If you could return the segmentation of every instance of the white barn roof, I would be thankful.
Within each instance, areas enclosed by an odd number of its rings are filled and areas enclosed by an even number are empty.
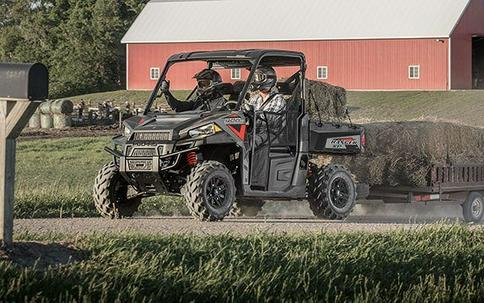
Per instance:
[[[198,42],[263,41],[320,40],[359,39],[410,38],[449,38],[470,0],[154,0],[148,3],[124,37],[122,43]]]

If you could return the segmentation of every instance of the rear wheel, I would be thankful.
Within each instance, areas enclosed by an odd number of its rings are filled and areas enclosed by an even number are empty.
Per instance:
[[[182,187],[181,192],[185,199],[188,208],[192,216],[202,221],[221,221],[228,215],[232,209],[235,199],[236,190],[233,178],[230,172],[225,165],[215,161],[205,161],[193,168],[187,179],[186,184]]]
[[[319,218],[334,220],[342,220],[348,217],[355,205],[356,197],[356,188],[355,183],[350,174],[343,166],[335,165],[330,165],[325,167],[319,168],[315,165],[311,165],[307,188],[308,192],[308,200],[313,214]]]
[[[484,215],[484,201],[483,197],[480,193],[476,192],[471,192],[468,196],[466,200],[462,205],[463,209],[463,214],[465,222],[469,222],[480,223]]]
[[[132,217],[137,210],[142,200],[121,175],[115,164],[111,162],[103,167],[96,177],[93,189],[93,197],[95,206],[100,215],[106,218],[117,219],[128,217]]]

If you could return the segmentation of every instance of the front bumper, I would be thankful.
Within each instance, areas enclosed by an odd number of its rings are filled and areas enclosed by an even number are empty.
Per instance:
[[[168,170],[174,168],[180,161],[181,156],[186,153],[198,150],[198,147],[189,147],[182,150],[171,152],[169,147],[165,145],[147,146],[128,145],[125,149],[125,154],[105,146],[105,151],[111,154],[115,159],[116,164],[119,166],[120,172],[152,172],[156,173]]]

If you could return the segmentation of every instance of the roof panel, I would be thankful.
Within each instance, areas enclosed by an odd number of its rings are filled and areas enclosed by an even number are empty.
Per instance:
[[[449,36],[470,0],[300,0],[155,0],[147,4],[123,39],[123,43],[186,42],[268,41],[310,40],[355,39],[414,38],[441,38]]]

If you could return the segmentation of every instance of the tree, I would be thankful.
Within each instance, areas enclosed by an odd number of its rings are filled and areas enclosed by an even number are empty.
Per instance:
[[[125,50],[119,41],[141,10],[147,1],[127,0],[3,0],[0,6],[0,60],[12,62],[42,62],[50,68],[51,88],[51,97],[57,97],[117,89],[122,87],[124,76]]]

